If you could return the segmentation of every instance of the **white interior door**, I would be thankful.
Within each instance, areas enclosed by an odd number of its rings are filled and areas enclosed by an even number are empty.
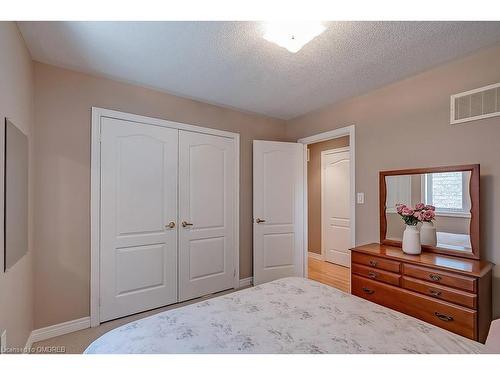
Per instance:
[[[327,261],[338,264],[343,266],[350,267],[350,255],[349,251],[350,245],[350,169],[349,150],[341,149],[343,150],[335,150],[323,151],[321,155],[321,165],[322,171],[321,175],[322,213],[322,251]]]
[[[186,300],[222,290],[233,288],[235,273],[235,239],[234,212],[236,193],[235,154],[235,139],[184,131],[179,131],[179,222],[179,300]]]
[[[170,222],[175,223],[177,216],[177,154],[178,130],[109,118],[102,118],[101,133],[101,209],[100,283],[100,322],[177,302],[177,229],[169,226]]]
[[[265,141],[253,141],[253,174],[254,184],[253,188],[254,234],[254,281],[255,285],[283,277],[304,275],[304,245],[303,241],[304,191],[303,169],[304,149],[303,144]]]

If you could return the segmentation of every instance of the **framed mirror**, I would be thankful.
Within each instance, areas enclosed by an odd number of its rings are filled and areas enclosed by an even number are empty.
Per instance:
[[[4,271],[6,271],[19,261],[28,251],[28,168],[29,162],[28,137],[8,119],[5,119],[4,127],[1,132],[0,141],[2,149],[1,157],[2,159],[3,171],[1,184],[3,189],[3,227]]]
[[[426,251],[475,259],[480,259],[479,228],[479,192],[480,170],[479,164],[428,168],[387,171],[381,171],[379,175],[380,213],[380,240],[382,244],[401,247],[402,240],[405,224],[401,216],[401,207],[422,208],[416,213],[422,221],[417,224],[421,230],[422,249]],[[427,228],[432,228],[432,235],[424,237],[424,232],[429,233]]]

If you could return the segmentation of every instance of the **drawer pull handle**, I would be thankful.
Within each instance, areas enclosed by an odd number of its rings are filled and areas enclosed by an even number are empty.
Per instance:
[[[372,279],[374,279],[378,277],[378,274],[374,272],[369,271],[371,272],[368,273],[368,277]]]
[[[447,322],[453,321],[454,320],[453,317],[437,312],[436,312],[433,314],[441,320]]]
[[[433,289],[429,290],[429,293],[433,296],[438,297],[442,294],[441,291],[431,290]]]
[[[371,266],[376,267],[377,265],[377,261],[370,260],[369,263]]]
[[[362,289],[365,293],[369,294],[373,294],[374,292],[374,290],[364,287]]]
[[[441,280],[441,276],[440,276],[436,274],[431,274],[430,273],[429,278],[434,281],[438,281]]]

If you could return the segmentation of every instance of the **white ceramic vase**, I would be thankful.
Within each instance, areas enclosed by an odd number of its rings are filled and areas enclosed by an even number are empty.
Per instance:
[[[437,240],[436,229],[433,223],[431,222],[423,222],[420,231],[420,239],[421,245],[427,245],[435,247],[437,244]]]
[[[404,253],[413,255],[417,255],[421,253],[421,249],[420,236],[418,229],[416,225],[406,225],[406,229],[404,231],[403,236],[402,249]]]

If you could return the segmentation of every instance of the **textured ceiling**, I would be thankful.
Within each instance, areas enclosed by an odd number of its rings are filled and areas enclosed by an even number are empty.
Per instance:
[[[334,102],[360,94],[419,72],[438,64],[467,54],[500,40],[500,22],[325,22],[327,30],[295,54],[264,40],[262,24],[257,22],[19,22],[19,26],[33,58],[38,61],[141,85],[210,103],[285,119],[289,119]]]

